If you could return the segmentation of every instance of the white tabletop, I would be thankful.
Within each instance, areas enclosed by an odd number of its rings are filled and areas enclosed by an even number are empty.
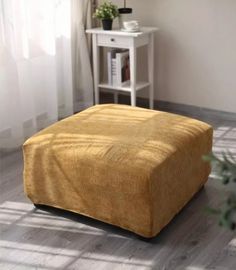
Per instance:
[[[86,30],[86,33],[95,34],[113,35],[122,36],[126,36],[137,37],[141,35],[152,33],[158,31],[159,29],[155,27],[141,27],[139,32],[126,32],[119,29],[109,30],[104,30],[101,28],[95,28]]]

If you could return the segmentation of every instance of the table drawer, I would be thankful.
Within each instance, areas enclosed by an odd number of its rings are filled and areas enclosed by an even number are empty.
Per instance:
[[[97,38],[98,46],[116,47],[127,47],[131,46],[132,42],[132,37],[121,36],[113,35],[105,35],[99,34],[101,35],[97,35]]]

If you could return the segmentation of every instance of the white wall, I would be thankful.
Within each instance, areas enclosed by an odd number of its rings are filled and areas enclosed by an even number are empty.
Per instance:
[[[161,100],[192,105],[230,112],[236,112],[236,0],[127,0],[128,4],[134,8],[134,17],[138,19],[142,25],[158,26],[160,30],[156,38],[155,76],[156,80],[156,87],[155,98]],[[113,0],[114,3],[121,5],[122,0]]]

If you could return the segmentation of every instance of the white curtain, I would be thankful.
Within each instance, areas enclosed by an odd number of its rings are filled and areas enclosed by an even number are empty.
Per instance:
[[[86,7],[86,2],[91,1],[77,0],[0,0],[0,149],[16,147],[20,146],[24,140],[39,130],[62,118],[66,117],[79,109],[77,105],[79,100],[83,108],[93,105],[91,68],[88,56],[88,49],[84,43],[85,39],[84,28],[83,24],[84,20],[79,24],[81,29],[79,38],[73,37],[73,40],[77,40],[77,47],[79,50],[77,58],[83,62],[83,68],[77,63],[72,65],[72,58],[75,54],[73,47],[75,43],[71,39],[72,32],[76,37],[77,33],[73,33],[73,18],[83,18],[84,15],[78,16],[85,9],[77,10],[77,16],[73,9],[74,1],[78,3],[83,3],[83,7]],[[77,71],[77,76],[73,76],[72,68]],[[73,83],[73,78],[79,78],[77,84]],[[87,91],[86,86],[86,82],[88,86],[88,93],[81,94],[83,91]],[[84,75],[87,80],[82,78]],[[78,91],[82,91],[79,95]]]
[[[75,111],[80,111],[84,109],[93,105],[93,84],[91,66],[90,59],[90,55],[91,43],[89,37],[88,40],[86,35],[85,30],[92,27],[92,8],[95,1],[89,0],[72,0],[72,51],[73,73],[73,83],[75,91],[74,94],[74,99]]]

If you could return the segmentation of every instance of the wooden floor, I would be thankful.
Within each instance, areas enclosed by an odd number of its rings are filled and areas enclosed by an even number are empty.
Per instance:
[[[158,236],[149,243],[138,239],[136,235],[115,227],[77,215],[61,211],[48,209],[44,210],[35,209],[29,200],[23,195],[22,175],[23,163],[21,150],[11,153],[1,154],[0,165],[0,270],[8,269],[43,269],[52,270],[56,269],[95,270],[131,269],[136,270],[144,269],[169,270],[236,270],[236,234],[218,227],[214,218],[210,218],[204,211],[207,205],[217,206],[222,198],[222,186],[211,178],[206,186]],[[200,115],[192,115],[213,125],[215,130],[214,137],[214,152],[219,153],[227,148],[236,153],[236,121],[219,120],[213,117]]]

